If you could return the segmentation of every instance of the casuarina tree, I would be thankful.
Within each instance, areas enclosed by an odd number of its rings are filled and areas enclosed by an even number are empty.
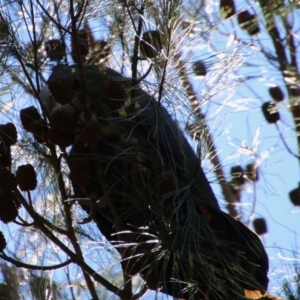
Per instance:
[[[244,169],[238,166],[232,168],[230,184],[225,178],[203,109],[204,102],[195,91],[193,79],[210,76],[209,60],[188,60],[183,47],[191,48],[194,43],[195,26],[187,21],[186,14],[204,11],[202,6],[192,5],[189,9],[181,2],[117,1],[55,1],[3,2],[0,18],[1,70],[2,82],[0,140],[0,220],[7,225],[0,235],[1,259],[31,272],[19,274],[31,287],[22,291],[37,300],[42,293],[54,299],[84,298],[103,299],[100,287],[123,300],[142,298],[148,290],[165,293],[176,299],[275,299],[268,291],[269,259],[260,238],[240,221],[241,217],[234,204],[246,181],[256,182],[258,178],[257,165],[253,162]],[[215,169],[229,212],[222,211],[203,167],[202,155],[209,151],[210,160]],[[275,86],[270,92],[275,101],[262,105],[262,111],[269,123],[277,123],[279,116],[276,102],[283,97]],[[238,14],[238,22],[251,36],[258,34],[256,17],[249,12]],[[220,10],[224,19],[234,18],[237,14],[233,1],[220,1]],[[57,283],[42,275],[42,271],[55,273],[56,277],[65,279],[63,286],[70,288],[62,293],[57,291]],[[116,265],[122,278],[117,283],[106,271]],[[264,234],[267,229],[263,219],[257,219],[254,225],[257,233]],[[226,71],[230,72],[236,68],[229,60],[220,58],[220,63],[229,63]],[[211,86],[225,83],[211,75]],[[5,265],[3,274],[18,274]],[[5,290],[5,297],[18,297]],[[203,30],[212,26],[207,19]],[[11,284],[21,291],[21,286]]]

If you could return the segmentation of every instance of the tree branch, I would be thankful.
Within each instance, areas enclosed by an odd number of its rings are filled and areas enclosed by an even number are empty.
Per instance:
[[[39,266],[27,264],[16,260],[10,257],[9,257],[4,253],[0,253],[0,258],[13,264],[17,267],[33,270],[38,270],[45,271],[56,270],[65,267],[71,263],[72,263],[72,259],[70,259],[63,263],[51,266]]]

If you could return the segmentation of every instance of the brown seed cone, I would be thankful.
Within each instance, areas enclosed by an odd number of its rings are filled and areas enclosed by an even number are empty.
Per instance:
[[[0,14],[0,40],[3,40],[8,38],[10,33],[9,26],[7,20],[3,17],[1,13]]]
[[[7,223],[6,224],[15,220],[18,215],[18,209],[17,209],[13,200],[13,194],[11,193],[6,193],[0,192],[0,219],[3,223]]]
[[[242,167],[238,165],[239,166],[233,166],[231,169],[231,174],[232,182],[238,186],[242,186],[245,182],[244,171]]]
[[[7,244],[4,236],[2,232],[0,230],[0,252],[2,252],[5,248]]]
[[[15,125],[12,123],[8,123],[4,124],[1,124],[0,127],[0,139],[2,143],[6,146],[10,146],[15,144],[17,141],[17,131]]]
[[[234,0],[221,0],[220,3],[220,10],[222,17],[226,19],[231,17],[235,15],[236,12],[235,7]]]
[[[5,147],[1,142],[0,145],[0,163],[3,167],[7,167],[9,170],[11,167],[12,159],[11,154],[10,147]]]
[[[242,29],[246,29],[242,26],[245,26],[246,23],[253,20],[254,18],[255,20],[255,15],[252,15],[248,10],[244,10],[244,11],[239,12],[237,16],[238,22],[242,27]]]
[[[133,164],[132,164],[130,172],[131,172],[131,176],[133,181],[139,185],[143,186],[147,186],[149,182],[150,177],[150,173],[149,169],[145,166],[141,164],[137,163]]]
[[[265,102],[262,106],[262,111],[268,123],[273,124],[280,120],[280,115],[279,113],[278,108],[275,103],[276,102],[271,101],[269,102]]]
[[[160,33],[158,30],[154,30],[152,31],[148,31],[143,33],[143,37],[141,41],[140,42],[140,48],[143,55],[149,58],[153,58],[157,56],[160,52],[162,49],[162,45]]]
[[[22,125],[24,128],[26,130],[30,132],[31,132],[32,123],[35,121],[39,121],[42,119],[38,111],[35,107],[31,106],[30,107],[20,110],[20,118]]]
[[[74,99],[75,95],[74,90],[70,83],[67,79],[63,78],[57,78],[52,80],[48,83],[48,87],[51,93],[57,102],[63,105],[69,103]]]
[[[199,60],[199,61],[194,62],[193,67],[194,73],[198,76],[205,76],[207,73],[207,71],[205,63],[203,61]]]
[[[78,48],[80,57],[83,63],[84,62],[85,62],[89,53],[89,47],[88,34],[83,28],[82,30],[78,30],[77,32]],[[72,44],[71,55],[74,62],[77,63],[78,61],[75,49],[76,45],[75,44],[75,40],[73,35],[72,38]]]
[[[299,183],[299,187],[296,188],[289,192],[289,196],[292,203],[296,206],[300,206],[300,185]]]
[[[120,82],[112,80],[107,80],[102,86],[102,90],[104,94],[112,103],[115,107],[119,108],[123,106],[125,101],[127,100],[127,95],[126,91],[124,87]]]
[[[84,142],[90,144],[94,143],[99,141],[101,136],[101,128],[99,122],[94,120],[85,120],[81,125],[80,134],[80,139]]]
[[[15,175],[10,172],[7,168],[0,166],[0,189],[5,192],[10,192],[14,190],[17,186],[17,181]]]
[[[61,147],[61,148],[65,148],[73,144],[74,140],[74,137],[72,133],[65,132],[61,131],[60,130],[53,127],[49,129],[47,133],[47,139],[49,139],[52,143]]]
[[[158,179],[157,194],[160,199],[164,198],[164,197],[170,193],[172,193],[172,196],[174,196],[172,192],[173,192],[177,190],[177,186],[175,177],[172,171],[167,171],[163,173],[159,175],[158,174]]]
[[[240,12],[237,17],[238,18],[238,22],[241,28],[242,29],[248,31],[248,32],[250,35],[254,35],[260,32],[260,31],[256,15],[252,15],[249,11],[245,10],[245,11]]]
[[[256,233],[256,234],[261,235],[266,234],[268,232],[266,220],[263,218],[258,218],[253,220],[253,226]]]
[[[283,101],[284,99],[284,95],[280,87],[279,86],[269,87],[269,92],[272,98],[277,102]]]
[[[30,164],[25,164],[27,165],[23,165],[19,166],[16,172],[16,177],[18,182],[19,188],[23,191],[28,191],[33,190],[36,188],[37,184],[36,173],[33,166]]]
[[[246,167],[246,175],[247,179],[253,182],[255,182],[259,180],[259,171],[257,166],[253,163],[252,164],[248,164]]]
[[[52,113],[51,116],[51,126],[56,129],[67,133],[72,133],[77,124],[78,120],[78,115],[75,111],[71,105],[67,104],[68,105],[63,105],[54,108]]]
[[[61,41],[57,39],[49,39],[45,44],[45,48],[47,55],[51,61],[58,61],[62,60],[65,55],[65,47],[62,41]]]

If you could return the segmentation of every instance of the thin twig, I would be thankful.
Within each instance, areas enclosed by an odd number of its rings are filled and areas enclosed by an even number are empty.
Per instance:
[[[277,123],[275,124],[276,126],[276,128],[281,140],[283,143],[287,151],[293,156],[298,159],[300,159],[300,157],[293,152],[290,148],[285,140],[285,139],[282,134]]]
[[[140,41],[140,37],[142,29],[143,21],[144,7],[145,9],[144,0],[141,5],[141,7],[139,11],[139,16],[138,27],[135,34],[134,43],[134,47],[132,59],[131,70],[132,72],[131,77],[132,75],[131,84],[131,99],[132,101],[135,97],[135,88],[137,84],[137,72],[138,58],[138,54]]]
[[[274,15],[268,11],[266,6],[264,6],[264,1],[260,0],[260,6],[261,4],[263,14],[267,24],[271,24],[268,29],[269,34],[273,43],[274,48],[276,53],[277,62],[279,63],[279,69],[283,78],[287,77],[285,73],[288,69],[289,63],[286,54],[286,48],[281,39],[279,31],[276,25]],[[298,104],[292,103],[293,95],[292,95],[288,85],[286,84],[287,89],[289,96],[291,108],[290,110],[293,116],[295,127],[296,135],[297,137],[298,149],[300,149],[300,109]],[[296,72],[297,68],[297,64],[293,58],[296,52],[293,43],[293,39],[289,39],[289,49],[292,63],[294,60],[294,65],[291,65]],[[291,30],[290,26],[284,22],[286,30]],[[292,32],[287,31],[285,35],[292,35]]]
[[[225,177],[221,163],[219,158],[217,154],[217,149],[214,143],[210,132],[204,115],[202,112],[201,108],[198,104],[196,93],[186,74],[184,66],[180,56],[177,53],[176,60],[178,62],[177,69],[180,76],[186,89],[187,95],[193,109],[194,115],[200,124],[202,124],[203,135],[205,136],[205,141],[210,152],[209,158],[212,163],[214,167],[214,171],[219,182],[221,186],[222,192],[227,203],[226,207],[230,215],[234,218],[238,218],[239,214],[235,206],[235,199],[232,193],[229,185]]]
[[[120,290],[104,278],[98,274],[98,273],[85,263],[83,259],[81,258],[55,236],[44,224],[44,218],[37,213],[26,201],[17,188],[13,191],[17,198],[23,206],[34,221],[38,224],[38,228],[42,231],[47,238],[48,238],[56,245],[66,254],[72,259],[73,263],[75,263],[82,268],[83,272],[87,274],[92,277],[96,281],[103,285],[103,286],[114,294],[122,296],[122,291]]]
[[[184,65],[183,61],[179,53],[175,55],[174,60],[177,61],[176,68],[185,88],[190,102],[193,110],[194,115],[200,124],[203,124],[203,128],[205,139],[207,146],[211,151],[210,160],[214,167],[214,171],[216,174],[217,179],[220,184],[222,191],[224,197],[227,203],[227,209],[230,215],[234,218],[238,218],[239,214],[236,209],[235,204],[235,199],[231,192],[230,187],[226,180],[222,167],[220,160],[217,154],[217,149],[215,145],[212,137],[209,130],[206,119],[199,105],[199,102],[197,98],[197,94],[187,76]],[[164,25],[160,21],[160,27],[164,29]],[[158,10],[153,10],[154,12],[158,14]]]
[[[17,267],[23,268],[31,270],[40,270],[45,271],[56,270],[65,267],[71,263],[72,263],[72,259],[69,259],[63,263],[51,266],[43,266],[45,265],[40,266],[27,264],[16,260],[10,257],[9,257],[4,253],[0,253],[0,258],[7,261],[11,263]]]

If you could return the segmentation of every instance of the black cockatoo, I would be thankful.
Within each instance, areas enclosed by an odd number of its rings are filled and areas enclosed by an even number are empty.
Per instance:
[[[268,288],[268,258],[260,239],[248,228],[221,210],[198,159],[183,133],[167,111],[156,99],[144,91],[132,80],[107,67],[86,65],[81,70],[76,65],[55,67],[41,95],[42,102],[50,117],[52,127],[73,137],[64,146],[71,145],[68,164],[76,198],[89,198],[91,205],[86,202],[79,203],[97,225],[102,233],[116,248],[121,253],[123,270],[129,275],[141,274],[150,289],[159,290],[180,299],[207,299],[211,300],[230,299],[259,299]]]

